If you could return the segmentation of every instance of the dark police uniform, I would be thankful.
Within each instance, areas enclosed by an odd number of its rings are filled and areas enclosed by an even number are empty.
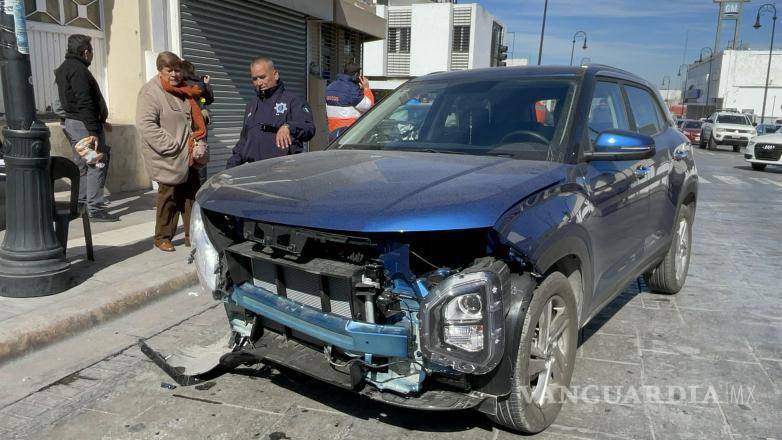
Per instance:
[[[315,135],[315,128],[310,108],[306,100],[292,93],[286,91],[283,82],[279,81],[277,86],[253,97],[246,107],[244,124],[239,140],[233,150],[232,156],[228,159],[227,168],[250,162],[303,152],[303,142],[309,141]],[[292,142],[289,148],[281,149],[276,146],[276,132],[282,124],[287,124],[290,130]]]

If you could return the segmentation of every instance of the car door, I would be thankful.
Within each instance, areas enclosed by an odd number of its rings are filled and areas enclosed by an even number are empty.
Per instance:
[[[638,233],[637,228],[648,217],[648,199],[642,192],[636,169],[645,162],[637,160],[619,161],[599,161],[582,162],[579,167],[588,198],[596,210],[584,223],[592,239],[594,292],[590,310],[595,310],[622,288],[628,275],[637,269],[643,250],[643,235]],[[593,148],[599,133],[608,129],[632,130],[632,126],[626,107],[626,101],[618,82],[598,80],[596,84],[589,112],[587,149]]]
[[[650,211],[645,222],[639,225],[638,232],[644,236],[644,252],[646,261],[653,258],[663,249],[667,249],[671,236],[673,218],[675,214],[676,201],[672,199],[671,182],[675,157],[677,161],[687,158],[691,151],[687,142],[678,132],[671,127],[656,96],[649,90],[639,85],[625,84],[624,87],[630,109],[630,116],[634,123],[636,132],[651,136],[655,142],[655,155],[651,158],[643,161],[643,173],[639,171],[638,175],[642,192],[648,195]]]

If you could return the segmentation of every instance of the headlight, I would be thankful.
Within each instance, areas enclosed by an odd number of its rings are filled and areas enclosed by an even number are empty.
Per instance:
[[[721,133],[719,132],[723,132],[726,130],[723,128],[717,128],[716,127],[715,132]]]
[[[503,290],[509,288],[510,271],[504,263],[497,262],[481,271],[458,273],[446,279],[427,295],[421,309],[421,344],[425,357],[432,362],[446,366],[465,373],[484,374],[494,369],[501,359],[504,348]]]
[[[210,293],[215,290],[217,284],[219,255],[209,239],[206,232],[201,210],[200,206],[197,202],[193,204],[190,222],[190,236],[191,242],[194,248],[194,261],[199,281],[202,287]]]

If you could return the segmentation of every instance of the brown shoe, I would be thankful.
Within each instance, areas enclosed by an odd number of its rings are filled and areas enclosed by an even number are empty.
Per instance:
[[[175,251],[175,248],[173,244],[170,240],[163,240],[163,241],[156,243],[155,244],[156,247],[163,251],[167,252],[171,252]]]

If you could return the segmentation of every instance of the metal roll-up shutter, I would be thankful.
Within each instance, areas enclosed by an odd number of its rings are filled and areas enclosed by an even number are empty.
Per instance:
[[[242,129],[245,105],[255,93],[250,81],[249,62],[260,55],[273,59],[287,90],[306,97],[306,23],[304,15],[257,0],[181,0],[181,34],[183,58],[193,63],[200,75],[210,74],[216,101],[209,107],[211,119],[208,141],[210,149],[209,176],[223,170]]]

